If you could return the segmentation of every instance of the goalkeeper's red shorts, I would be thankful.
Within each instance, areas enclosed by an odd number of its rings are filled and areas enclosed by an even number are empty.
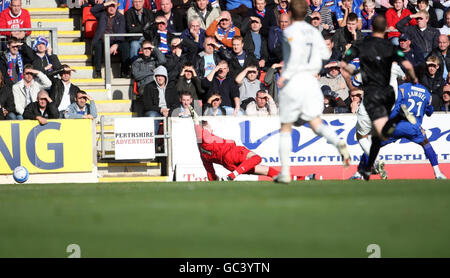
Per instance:
[[[239,165],[248,158],[247,157],[247,156],[251,151],[246,148],[242,146],[236,146],[226,153],[223,159],[223,166],[230,171],[234,171],[237,167]]]

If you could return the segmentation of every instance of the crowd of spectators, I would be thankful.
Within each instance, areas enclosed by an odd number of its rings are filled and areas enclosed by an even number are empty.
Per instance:
[[[140,116],[173,116],[186,117],[188,105],[201,107],[203,115],[251,115],[255,116],[278,115],[279,90],[277,84],[283,65],[282,45],[284,29],[290,25],[289,0],[78,0],[81,7],[89,7],[98,22],[92,42],[93,78],[100,78],[104,55],[120,55],[120,77],[131,79],[134,83],[132,110]],[[387,39],[399,47],[414,66],[420,81],[431,92],[435,110],[448,111],[450,88],[448,73],[450,62],[447,52],[449,46],[450,16],[449,1],[405,0],[308,0],[309,7],[306,20],[321,32],[330,51],[331,56],[317,76],[324,96],[324,113],[354,113],[364,93],[353,84],[347,84],[341,73],[340,60],[352,44],[356,44],[370,34],[371,22],[375,15],[382,14],[386,17],[388,25]],[[44,38],[35,39],[32,49],[22,42],[28,32],[17,32],[12,29],[29,27],[29,19],[15,20],[29,15],[21,6],[21,0],[12,0],[10,6],[0,14],[0,28],[11,28],[12,32],[3,32],[9,39],[5,50],[0,56],[0,100],[4,118],[11,119],[26,118],[26,107],[32,103],[39,104],[39,94],[58,110],[58,117],[69,117],[71,111],[95,111],[95,103],[86,106],[85,101],[92,98],[82,93],[78,102],[79,88],[69,82],[72,69],[67,65],[61,65]],[[120,34],[124,33],[142,33],[136,37],[112,36],[109,53],[103,53],[104,34]],[[356,58],[352,63],[358,68],[360,62]]]
[[[53,54],[47,38],[40,36],[36,37],[30,46],[25,43],[26,38],[32,32],[15,29],[31,28],[29,11],[22,8],[22,0],[5,1],[1,7],[3,9],[0,15],[0,29],[10,29],[10,31],[1,31],[0,34],[6,37],[6,43],[2,48],[0,55],[0,119],[15,120],[31,119],[38,120],[40,124],[45,124],[47,119],[70,118],[87,118],[94,119],[96,115],[95,101],[77,86],[71,83],[71,75],[74,70],[68,64],[61,64],[57,55]],[[91,103],[86,103],[87,99]]]

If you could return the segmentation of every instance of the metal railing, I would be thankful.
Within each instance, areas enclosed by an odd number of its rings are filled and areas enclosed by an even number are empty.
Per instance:
[[[54,54],[58,54],[58,38],[57,31],[58,31],[56,27],[43,27],[41,28],[17,28],[19,29],[2,28],[1,27],[0,32],[9,32],[20,31],[45,32],[49,32],[49,36],[50,36],[49,40],[49,44],[52,48]],[[29,45],[31,46],[31,35],[26,37],[25,38],[25,42]],[[0,36],[0,38],[6,38],[6,36]]]
[[[112,100],[112,74],[110,48],[110,44],[111,40],[110,37],[141,37],[144,35],[141,33],[120,33],[116,34],[104,34],[104,45],[105,67],[105,86],[107,90],[108,98]]]
[[[170,133],[169,132],[168,122],[168,118],[164,117],[150,117],[155,121],[162,121],[163,125],[163,134],[155,134],[154,139],[155,137],[156,141],[159,139],[163,139],[163,152],[155,152],[155,156],[158,157],[168,157],[169,153],[168,147],[169,145],[169,141],[168,141],[171,137]],[[105,127],[105,116],[101,116],[100,121],[100,138],[101,154],[101,158],[104,159],[115,158],[115,154],[107,154],[106,144]],[[156,143],[155,146],[156,148]]]

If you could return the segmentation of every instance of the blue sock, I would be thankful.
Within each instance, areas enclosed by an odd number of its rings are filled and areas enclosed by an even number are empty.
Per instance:
[[[362,169],[366,169],[368,164],[369,156],[367,154],[363,153],[363,155],[361,157],[360,162],[358,166],[358,170]]]
[[[429,160],[432,166],[434,166],[438,165],[437,155],[436,154],[430,143],[425,144],[427,145],[422,146],[424,150],[426,156]]]

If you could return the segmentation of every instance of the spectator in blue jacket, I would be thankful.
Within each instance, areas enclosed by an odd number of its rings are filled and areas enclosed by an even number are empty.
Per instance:
[[[78,91],[76,97],[76,102],[69,105],[64,114],[65,119],[89,119],[94,120],[97,116],[97,111],[96,107],[95,102],[85,91]],[[87,103],[88,100],[91,103]]]
[[[362,15],[362,30],[371,30],[372,25],[372,21],[373,19],[377,14],[375,10],[375,3],[371,0],[366,0],[363,5],[364,8],[363,9],[361,13]]]
[[[197,52],[200,52],[204,50],[203,46],[205,38],[206,37],[205,30],[200,27],[201,25],[201,18],[198,16],[192,16],[188,23],[188,28],[183,31],[180,37],[184,40],[188,39],[194,42],[197,46]],[[183,49],[186,51],[189,49]]]

